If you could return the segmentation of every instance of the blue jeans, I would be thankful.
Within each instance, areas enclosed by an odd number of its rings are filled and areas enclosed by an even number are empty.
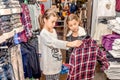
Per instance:
[[[0,68],[0,80],[15,80],[12,67],[10,64],[6,64],[1,67]]]

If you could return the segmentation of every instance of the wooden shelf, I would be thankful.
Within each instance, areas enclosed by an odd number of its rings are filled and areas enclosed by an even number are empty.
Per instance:
[[[18,33],[23,31],[25,29],[22,27],[18,28],[16,28],[11,31],[12,32],[4,33],[4,34],[0,36],[0,43],[4,43],[2,42],[6,41],[6,39],[8,39],[14,36],[15,32]]]

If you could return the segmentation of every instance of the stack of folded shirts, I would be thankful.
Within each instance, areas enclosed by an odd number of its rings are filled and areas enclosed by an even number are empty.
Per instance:
[[[109,79],[116,80],[120,80],[120,58],[114,58],[109,51],[107,54],[106,54],[110,64],[109,69],[104,71]]]
[[[106,74],[109,79],[118,80],[120,80],[120,62],[116,62],[118,61],[114,62],[110,62],[110,66],[108,70],[105,71]]]
[[[0,15],[6,15],[18,13],[21,13],[21,7],[18,0],[12,1],[14,0],[0,0]]]
[[[4,32],[5,33],[12,31],[13,29],[12,25],[10,21],[11,16],[9,15],[5,15],[7,16],[0,16],[0,24],[1,36]]]
[[[115,58],[120,58],[120,39],[115,39],[112,44],[112,50],[109,50],[109,53]]]
[[[117,19],[109,20],[108,23],[109,23],[108,26],[109,24],[108,28],[117,33],[120,34],[120,17],[115,18]]]

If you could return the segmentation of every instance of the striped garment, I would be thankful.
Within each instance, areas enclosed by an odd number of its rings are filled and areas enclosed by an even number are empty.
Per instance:
[[[90,39],[87,39],[83,40],[83,44],[79,47],[74,49],[70,57],[70,63],[69,61],[70,68],[68,74],[67,80],[92,80],[94,77],[96,63],[97,59],[101,64],[102,68],[101,66],[101,70],[103,70],[103,71],[107,69],[109,65],[108,61],[106,57],[106,53],[105,52],[101,52],[99,48],[96,43],[97,42],[93,40],[89,38]]]

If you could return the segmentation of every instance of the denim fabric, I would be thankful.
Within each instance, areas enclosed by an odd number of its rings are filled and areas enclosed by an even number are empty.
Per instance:
[[[39,57],[37,53],[36,54],[36,50],[35,47],[32,47],[34,46],[29,43],[22,43],[21,46],[21,50],[23,62],[24,71],[25,73],[24,72],[25,76],[26,77],[33,78],[31,77],[36,78],[40,78],[41,74],[39,62],[39,58],[38,60]]]
[[[2,66],[0,66],[0,80],[15,80],[13,70],[11,65],[10,64],[6,64]]]
[[[13,30],[13,27],[10,22],[4,22],[0,23],[0,29],[4,32],[2,33],[6,33],[9,32]]]
[[[7,15],[5,16],[1,16],[0,19],[0,23],[6,21],[10,21],[10,17],[12,16]]]
[[[6,78],[4,70],[3,71],[2,67],[0,67],[0,80],[7,80],[7,78]]]
[[[7,65],[3,65],[2,67],[4,71],[5,75],[7,79],[8,80],[15,80],[13,70],[11,65],[9,64],[5,64]]]

